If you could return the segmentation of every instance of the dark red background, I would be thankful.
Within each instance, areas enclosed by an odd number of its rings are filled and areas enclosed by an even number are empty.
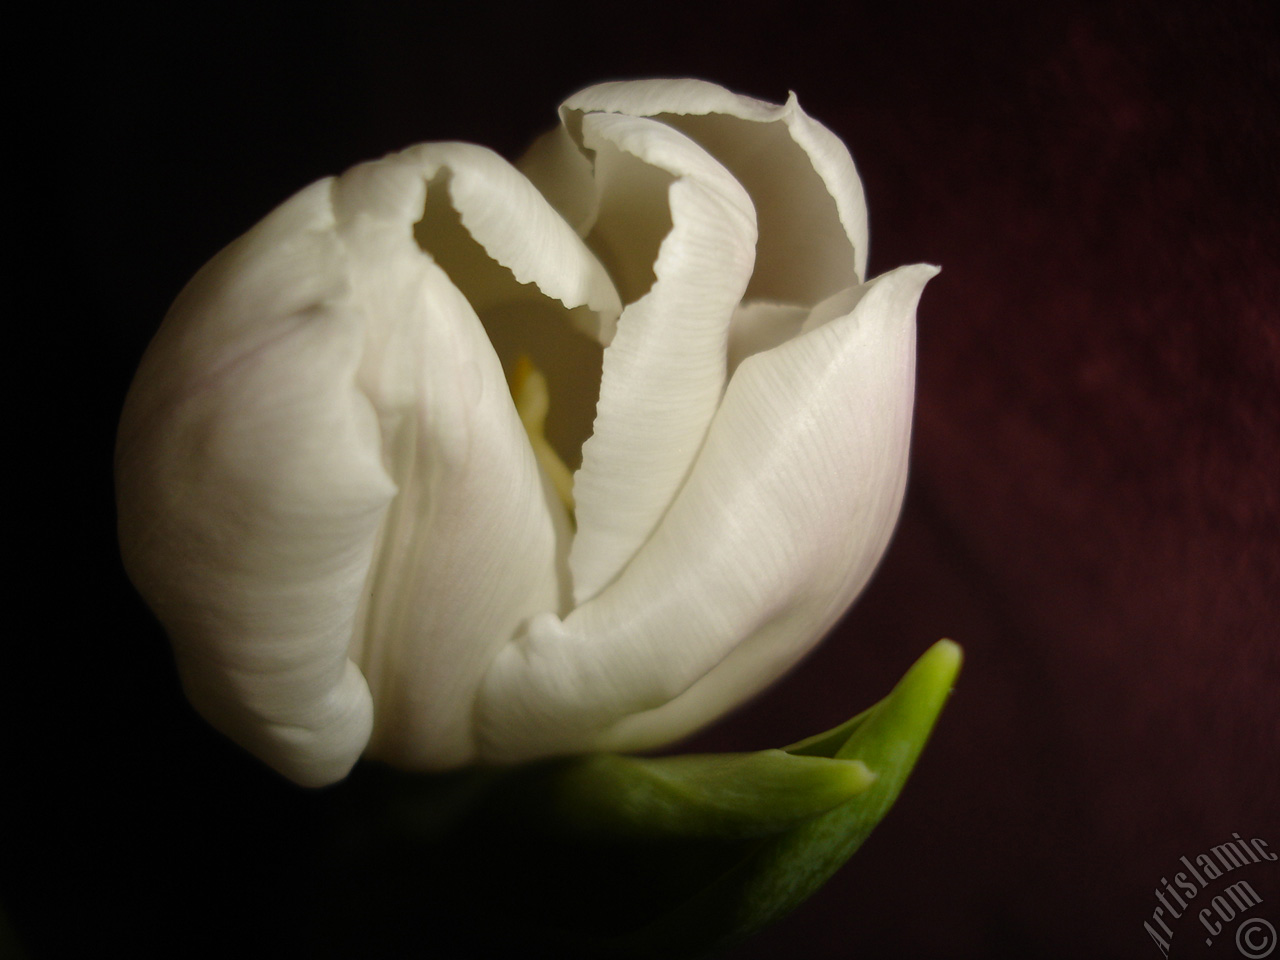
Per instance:
[[[968,657],[955,695],[900,804],[843,872],[799,913],[734,954],[743,957],[1156,957],[1145,931],[1159,878],[1235,832],[1280,841],[1280,268],[1280,32],[1273,3],[991,4],[700,4],[684,9],[529,6],[520,13],[424,2],[369,12],[315,7],[305,15],[229,9],[58,23],[20,92],[42,122],[26,153],[43,175],[17,184],[40,216],[23,234],[36,262],[18,269],[14,336],[39,336],[32,363],[41,383],[14,412],[21,451],[35,450],[38,534],[20,542],[36,584],[10,601],[37,614],[10,641],[17,770],[3,828],[2,903],[31,957],[91,956],[112,945],[138,956],[254,955],[259,936],[286,942],[309,908],[292,895],[325,796],[290,788],[208,730],[182,701],[162,635],[126,582],[114,552],[109,461],[115,419],[134,364],[172,297],[201,262],[294,190],[316,178],[420,139],[471,139],[515,156],[568,92],[602,78],[694,74],[773,101],[789,90],[850,145],[866,184],[872,223],[872,273],[922,259],[943,265],[920,307],[919,385],[912,480],[897,536],[872,587],[835,635],[791,678],[695,744],[716,750],[778,745],[831,725],[878,698],[933,640],[950,635]],[[1174,957],[1199,937],[1188,921],[1175,929]]]

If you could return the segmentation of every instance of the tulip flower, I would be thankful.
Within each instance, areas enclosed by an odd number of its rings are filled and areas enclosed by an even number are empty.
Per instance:
[[[208,263],[179,295],[143,359],[123,411],[117,454],[119,529],[127,571],[171,638],[186,695],[213,725],[289,778],[309,786],[339,781],[362,754],[418,771],[603,750],[646,751],[685,736],[762,690],[807,653],[862,590],[887,545],[903,499],[913,396],[915,307],[933,267],[909,266],[864,283],[868,231],[862,188],[847,149],[794,101],[771,106],[698,81],[645,81],[592,86],[561,106],[561,125],[538,141],[517,168],[484,148],[460,143],[426,143],[307,186]]]

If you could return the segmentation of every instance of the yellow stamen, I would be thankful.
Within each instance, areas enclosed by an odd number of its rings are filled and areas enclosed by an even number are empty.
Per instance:
[[[549,478],[566,508],[572,516],[574,505],[572,492],[573,475],[545,437],[545,424],[549,406],[549,394],[546,378],[527,356],[520,356],[512,370],[509,386],[518,414],[540,466]]]

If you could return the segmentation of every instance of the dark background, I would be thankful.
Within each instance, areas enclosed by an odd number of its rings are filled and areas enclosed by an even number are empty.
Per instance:
[[[22,124],[10,187],[24,256],[11,261],[12,470],[32,488],[13,529],[21,567],[5,679],[8,720],[0,899],[29,957],[249,955],[315,919],[295,892],[335,794],[298,791],[219,739],[184,704],[163,636],[127,583],[115,553],[110,468],[114,424],[134,365],[172,298],[200,264],[292,192],[316,178],[422,139],[471,139],[515,157],[568,93],[598,79],[691,74],[776,102],[794,88],[807,110],[848,142],[864,179],[871,213],[871,274],[914,260],[943,265],[920,306],[918,399],[911,485],[896,539],[866,596],[819,652],[766,696],[696,741],[698,749],[747,749],[782,744],[836,723],[881,696],[921,651],[942,635],[960,641],[968,657],[956,692],[904,798],[850,864],[801,911],[735,953],[744,957],[1156,957],[1145,931],[1159,879],[1236,832],[1280,846],[1280,391],[1280,32],[1274,3],[982,4],[748,2],[675,7],[525,6],[421,3],[290,12],[221,6],[161,15],[71,14],[18,41],[36,56],[14,88]],[[1203,940],[1190,917],[1175,928],[1174,957]],[[424,938],[411,955],[448,956]],[[1225,941],[1205,955],[1235,956]]]

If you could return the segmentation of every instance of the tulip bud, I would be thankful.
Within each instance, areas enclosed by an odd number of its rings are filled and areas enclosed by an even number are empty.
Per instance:
[[[181,292],[144,357],[123,411],[117,450],[118,525],[127,571],[170,635],[186,694],[212,724],[295,782],[316,786],[342,779],[362,754],[418,771],[602,750],[635,751],[664,745],[701,727],[774,681],[810,649],[863,589],[886,546],[903,498],[913,393],[915,304],[935,267],[909,266],[864,283],[867,241],[863,191],[846,148],[795,103],[774,107],[698,81],[646,81],[597,85],[565,101],[560,127],[538,140],[518,169],[484,148],[458,143],[423,144],[310,185],[219,254]]]

